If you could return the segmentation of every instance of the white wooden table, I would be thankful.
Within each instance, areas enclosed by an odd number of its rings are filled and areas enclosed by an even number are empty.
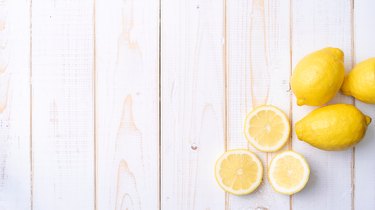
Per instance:
[[[345,53],[345,63],[348,71],[356,63],[375,55],[375,1],[368,0],[163,0],[0,0],[0,210],[123,210],[127,209],[204,210],[251,210],[260,207],[275,210],[334,210],[375,210],[375,123],[371,124],[366,137],[356,148],[341,152],[326,152],[315,149],[297,139],[294,133],[285,149],[292,149],[302,153],[307,159],[312,169],[309,183],[303,191],[293,196],[280,195],[272,190],[266,178],[257,191],[249,195],[240,197],[224,193],[215,182],[213,172],[214,162],[225,150],[235,148],[248,148],[258,154],[266,167],[274,153],[259,153],[245,141],[242,131],[244,117],[253,107],[263,104],[273,104],[283,109],[294,123],[315,108],[297,106],[288,84],[293,67],[307,53],[328,46],[340,47]],[[371,117],[375,118],[375,105],[368,105],[339,94],[331,103],[353,103]]]

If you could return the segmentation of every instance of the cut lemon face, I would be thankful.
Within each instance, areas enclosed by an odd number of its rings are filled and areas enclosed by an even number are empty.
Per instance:
[[[268,105],[263,105],[265,106],[260,106],[251,111],[247,116],[245,122],[244,131],[246,138],[250,144],[259,150],[265,152],[271,152],[279,150],[284,144],[288,141],[290,133],[290,124],[288,119],[286,115],[279,109],[274,106]]]
[[[249,151],[244,149],[239,149],[235,150],[230,150],[224,153],[217,161],[215,167],[215,176],[218,183],[225,191],[237,195],[243,195],[248,194],[254,191],[260,184],[262,180],[263,172],[263,168],[261,162],[256,155]]]
[[[308,181],[310,172],[309,166],[304,157],[296,152],[290,151],[285,151],[275,156],[272,160],[269,167],[268,177],[271,184],[274,190],[280,193],[290,195],[298,192],[304,188]]]

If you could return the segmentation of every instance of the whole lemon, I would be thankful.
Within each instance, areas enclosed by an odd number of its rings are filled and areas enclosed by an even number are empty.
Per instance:
[[[296,124],[295,126],[297,137],[301,140],[306,142],[313,146],[323,150],[344,150],[356,144],[362,139],[366,132],[367,126],[371,123],[371,118],[365,115],[353,105],[345,104],[335,104],[316,109],[310,113]]]
[[[371,58],[356,65],[350,73],[346,77],[343,84],[342,88],[341,88],[344,94],[353,96],[357,99],[367,103],[375,104],[375,58]]]
[[[339,48],[324,48],[305,56],[297,65],[291,77],[291,88],[296,96],[298,105],[307,105],[318,106],[326,103],[333,98],[340,88],[343,82],[345,73],[343,60],[344,54]]]

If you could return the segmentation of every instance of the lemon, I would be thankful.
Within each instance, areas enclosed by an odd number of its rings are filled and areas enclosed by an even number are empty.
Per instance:
[[[215,176],[218,183],[224,191],[237,195],[243,195],[248,194],[254,191],[260,184],[262,180],[263,172],[263,168],[261,162],[256,155],[249,151],[245,149],[239,149],[235,150],[230,150],[224,153],[217,161],[215,167]]]
[[[344,94],[353,96],[357,99],[367,103],[375,104],[375,58],[371,58],[356,65],[350,73],[346,77],[343,84],[342,88],[341,88]]]
[[[269,167],[268,177],[269,181],[272,186],[274,190],[280,193],[290,195],[298,192],[304,188],[307,183],[309,179],[310,170],[308,164],[303,156],[295,152],[291,151],[285,151],[275,156],[272,160]]]
[[[303,119],[296,123],[295,128],[297,136],[299,139],[308,143],[313,146],[323,150],[344,150],[354,145],[360,141],[365,134],[367,127],[371,123],[371,118],[365,115],[353,105],[345,104],[335,104],[316,109],[303,118]]]
[[[307,105],[318,106],[326,103],[335,96],[342,84],[344,79],[344,65],[343,60],[344,54],[339,48],[325,48],[312,53],[304,57],[297,65],[291,77],[291,88],[297,99],[297,105]]]
[[[245,120],[244,132],[247,140],[251,144],[256,148],[261,151],[268,152],[277,151],[288,141],[290,133],[290,126],[289,121],[286,115],[279,109],[274,106],[270,105],[265,105],[257,107],[248,114]]]

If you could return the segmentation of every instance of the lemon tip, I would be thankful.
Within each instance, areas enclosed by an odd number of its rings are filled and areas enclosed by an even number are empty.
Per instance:
[[[347,76],[346,76],[343,83],[341,88],[341,92],[346,95],[350,96],[351,94],[348,79],[347,81]]]
[[[297,105],[300,106],[304,105],[305,104],[305,100],[303,99],[298,98],[297,101]]]
[[[302,136],[302,128],[301,121],[298,121],[295,125],[295,131],[298,139],[301,140]]]
[[[366,120],[366,124],[368,125],[372,122],[372,118],[368,116],[365,116]]]
[[[338,48],[332,47],[327,47],[329,48],[325,48],[331,52],[329,53],[331,53],[339,59],[342,60],[344,59],[344,54],[342,50]]]

